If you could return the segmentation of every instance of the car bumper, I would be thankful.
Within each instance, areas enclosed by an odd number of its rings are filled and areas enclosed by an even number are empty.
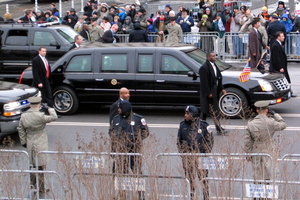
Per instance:
[[[285,90],[287,91],[273,92],[254,92],[252,97],[250,97],[251,100],[251,104],[254,104],[256,101],[261,100],[268,100],[270,101],[270,105],[272,105],[276,104],[281,103],[291,98],[291,91],[289,90]]]
[[[1,138],[2,137],[6,135],[12,134],[17,132],[17,128],[19,124],[19,119],[21,118],[18,118],[20,117],[16,118],[8,120],[2,120],[0,119],[1,136],[0,134]]]

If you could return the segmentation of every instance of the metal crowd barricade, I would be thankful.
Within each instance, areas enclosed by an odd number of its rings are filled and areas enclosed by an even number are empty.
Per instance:
[[[160,175],[169,176],[183,172],[183,166],[181,165],[180,156],[183,160],[186,156],[188,158],[195,157],[196,162],[195,164],[198,169],[205,169],[209,171],[208,175],[210,179],[211,178],[221,178],[221,180],[226,180],[227,183],[229,181],[226,179],[253,179],[253,173],[252,175],[253,168],[252,163],[247,161],[245,157],[252,156],[252,160],[264,158],[270,159],[270,171],[273,172],[273,161],[272,157],[268,154],[256,154],[234,153],[229,154],[219,153],[206,153],[208,154],[200,153],[161,153],[156,155],[155,160],[156,174]],[[216,185],[209,183],[210,190],[218,190],[222,188],[218,185]],[[260,172],[263,174],[266,172],[262,171]],[[196,191],[202,191],[202,188]],[[233,180],[232,184],[236,184]],[[176,163],[180,163],[179,165]],[[202,196],[202,194],[199,195]]]
[[[221,50],[222,60],[229,61],[246,61],[248,58],[248,33],[225,33],[224,37],[222,38],[223,40],[223,45]]]
[[[299,196],[300,182],[298,181],[292,181],[270,180],[261,180],[245,179],[229,178],[207,177],[201,181],[207,180],[210,186],[210,199],[249,199],[253,198],[264,199],[292,199],[294,200],[299,199],[300,195]],[[211,187],[212,184],[216,187]]]
[[[20,170],[28,170],[30,165],[29,156],[27,152],[28,151],[18,150],[6,150],[2,149],[1,151],[0,149],[1,160],[0,169],[6,169],[13,170],[11,169]]]
[[[144,196],[144,199],[148,200],[155,199],[163,199],[165,200],[170,199],[174,200],[175,199],[189,200],[190,196],[189,181],[185,177],[177,176],[156,176],[152,175],[132,174],[109,174],[87,173],[76,173],[72,176],[79,181],[74,182],[79,183],[85,188],[80,191],[84,192],[80,196],[90,196],[92,192],[88,189],[93,187],[96,191],[95,192],[104,190],[106,194],[97,193],[98,197],[102,197],[104,199],[117,199],[120,194],[131,200],[136,199],[139,194]],[[92,180],[98,177],[99,182],[90,181],[83,183],[80,181],[82,177],[86,177],[85,180]],[[104,182],[106,184],[100,184]]]
[[[56,171],[61,177],[61,185],[64,185],[69,199],[85,199],[81,196],[87,192],[92,195],[96,194],[100,196],[106,195],[107,191],[109,191],[109,184],[105,184],[102,186],[103,183],[109,183],[109,180],[102,178],[101,179],[97,176],[92,177],[80,176],[81,179],[76,182],[73,178],[73,174],[80,174],[91,173],[96,174],[111,173],[113,167],[114,159],[120,159],[122,163],[125,160],[124,157],[134,156],[141,157],[143,160],[143,155],[139,153],[119,153],[97,152],[82,152],[60,151],[42,151],[37,154],[36,158],[36,162],[38,166],[39,159],[44,159],[49,156],[51,161],[47,166],[46,170]],[[90,184],[92,182],[94,186],[87,191],[85,186]],[[96,188],[100,187],[101,185],[102,190],[93,190]],[[130,170],[130,162],[127,163],[127,165]],[[124,168],[120,169],[124,171]]]
[[[116,36],[119,37],[119,43],[125,43],[129,42],[129,34],[117,33]]]
[[[35,174],[39,174],[48,175],[47,183],[46,184],[51,191],[45,195],[49,197],[52,196],[52,199],[64,199],[64,192],[59,192],[63,187],[57,185],[61,181],[55,182],[59,179],[59,175],[53,171],[45,171],[23,170],[0,170],[0,199],[20,199],[27,200],[25,199],[31,200],[35,199],[37,200],[41,198],[46,199],[46,197],[39,194],[39,188],[32,188],[30,180],[31,175]]]

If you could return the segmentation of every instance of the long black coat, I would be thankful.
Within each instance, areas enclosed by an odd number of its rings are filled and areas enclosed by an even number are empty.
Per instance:
[[[287,68],[287,57],[283,47],[280,44],[277,40],[276,40],[271,47],[271,51],[270,56],[271,54],[270,61],[270,67],[269,71],[275,73],[280,73],[280,69],[283,68],[284,70],[284,74],[288,82],[291,83],[289,75]]]
[[[103,43],[113,43],[113,42],[115,38],[117,43],[119,40],[119,38],[115,36],[114,37],[111,31],[112,30],[106,30],[108,31],[105,31],[102,37],[102,39],[101,37]]]
[[[200,94],[201,112],[204,114],[209,114],[210,109],[209,108],[209,104],[213,104],[214,108],[217,109],[218,107],[218,102],[219,96],[222,90],[223,90],[222,79],[222,75],[218,67],[216,67],[217,75],[216,77],[213,68],[208,60],[206,60],[206,62],[201,66],[199,70],[200,80]],[[212,99],[208,97],[211,93],[214,97]]]

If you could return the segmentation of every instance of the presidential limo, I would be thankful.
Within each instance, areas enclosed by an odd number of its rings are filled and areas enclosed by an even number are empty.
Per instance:
[[[121,43],[111,44],[93,43],[86,46],[69,52],[62,57],[52,66],[53,94],[55,109],[62,114],[72,114],[78,110],[80,103],[99,103],[105,105],[110,104],[116,100],[118,96],[118,90],[122,87],[127,87],[131,93],[130,101],[135,105],[174,106],[195,105],[200,106],[199,89],[200,91],[199,69],[206,59],[206,53],[191,45],[177,44],[141,43]],[[290,87],[285,77],[279,74],[274,74],[255,72],[251,73],[250,81],[241,83],[238,78],[241,72],[241,68],[232,66],[217,60],[216,63],[223,75],[223,83],[228,93],[221,98],[219,103],[222,113],[229,117],[235,117],[240,115],[245,109],[250,107],[256,100],[270,100],[270,105],[283,102],[290,98]],[[32,75],[31,68],[27,68],[22,74],[20,78],[21,83],[31,84],[32,80]]]

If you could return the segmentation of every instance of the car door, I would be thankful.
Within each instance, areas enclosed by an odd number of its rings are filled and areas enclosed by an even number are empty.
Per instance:
[[[62,44],[61,43],[56,37],[51,30],[52,29],[44,29],[40,28],[42,29],[35,29],[30,32],[30,48],[29,46],[30,52],[30,57],[31,61],[38,53],[37,53],[39,48],[44,46],[47,50],[47,54],[46,56],[50,63],[51,64],[52,64],[66,53],[67,51],[61,48]]]
[[[188,72],[193,70],[189,67],[191,63],[187,61],[188,57],[184,57],[180,54],[170,54],[163,52],[158,54],[159,58],[157,61],[158,71],[155,76],[155,99],[158,104],[169,105],[191,105],[189,104],[200,105],[199,92],[199,80],[192,80],[192,78],[187,76]]]
[[[135,95],[132,96],[131,101],[136,104],[154,104],[152,103],[155,102],[154,85],[155,86],[154,78],[155,74],[154,68],[155,60],[155,50],[150,48],[146,49],[142,48],[144,49],[137,49],[136,52],[136,60],[135,65],[136,69],[135,78]]]
[[[11,29],[13,30],[8,30],[8,31],[2,38],[3,40],[1,46],[0,60],[2,63],[0,64],[1,68],[1,73],[4,74],[19,74],[27,67],[31,64],[31,60],[29,58],[29,51],[28,36],[29,30],[27,29]]]
[[[71,57],[65,67],[63,85],[68,85],[74,89],[76,94],[81,102],[89,101],[93,101],[94,97],[93,96],[94,92],[93,91],[94,86],[93,75],[93,57],[92,53],[93,51],[92,49],[88,51],[86,51],[82,54],[76,54]],[[55,74],[53,74],[53,78],[57,79],[59,77],[55,77]]]
[[[119,95],[119,88],[125,87],[129,89],[132,97],[134,97],[135,93],[135,87],[134,80],[135,78],[133,66],[134,66],[134,51],[130,50],[113,48],[105,48],[101,49],[98,49],[94,52],[98,62],[97,64],[97,70],[94,74],[94,97],[96,102],[110,104],[117,100]]]

